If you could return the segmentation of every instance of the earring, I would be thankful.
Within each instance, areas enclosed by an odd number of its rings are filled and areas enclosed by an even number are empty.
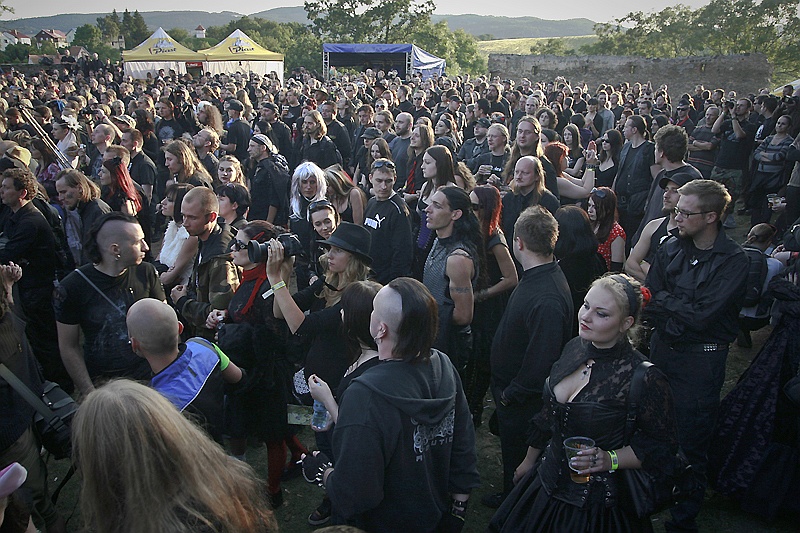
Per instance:
[[[116,254],[115,259],[117,261],[119,261],[121,257],[121,255],[120,254]]]

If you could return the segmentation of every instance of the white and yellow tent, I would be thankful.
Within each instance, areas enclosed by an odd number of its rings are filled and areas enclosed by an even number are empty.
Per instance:
[[[177,42],[160,27],[151,36],[134,49],[123,52],[122,56],[126,75],[130,75],[136,79],[145,79],[148,72],[156,76],[159,69],[163,69],[168,73],[170,69],[179,74],[187,73],[186,62],[201,62],[206,59],[204,54],[193,51]]]
[[[264,76],[275,70],[279,78],[283,82],[284,68],[284,55],[267,50],[255,42],[242,31],[237,29],[214,47],[196,52],[205,56],[204,71],[213,74],[231,74],[237,72],[247,75],[254,73]]]

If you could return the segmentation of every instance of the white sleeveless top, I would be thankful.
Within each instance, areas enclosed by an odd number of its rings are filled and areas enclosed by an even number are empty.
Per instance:
[[[170,267],[174,266],[184,242],[189,238],[189,234],[183,226],[179,226],[174,220],[170,220],[164,237],[162,246],[159,257],[161,263]],[[178,284],[186,284],[190,278],[192,264],[190,262],[186,267],[183,273],[180,274]]]

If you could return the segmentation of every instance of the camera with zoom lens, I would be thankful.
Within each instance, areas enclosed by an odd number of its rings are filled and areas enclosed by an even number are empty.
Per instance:
[[[303,248],[297,235],[290,233],[282,233],[277,236],[277,240],[281,243],[284,249],[284,256],[287,257],[299,255],[303,252]],[[269,254],[269,242],[260,243],[255,240],[250,240],[247,246],[248,256],[252,263],[263,263],[267,261]]]

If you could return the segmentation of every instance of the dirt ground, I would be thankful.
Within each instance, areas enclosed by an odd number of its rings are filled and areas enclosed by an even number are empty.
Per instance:
[[[790,533],[798,530],[796,517],[782,517],[773,523],[767,523],[758,517],[742,512],[735,503],[709,490],[705,505],[699,517],[700,532]],[[494,511],[480,505],[480,498],[485,494],[497,492],[502,485],[501,476],[502,471],[498,438],[490,434],[486,422],[477,430],[477,453],[482,486],[473,493],[464,532],[484,532]],[[281,531],[285,533],[303,533],[315,530],[305,522],[307,517],[321,501],[322,491],[316,486],[307,483],[300,477],[283,484],[285,500],[283,506],[275,512]],[[732,344],[728,360],[723,396],[735,385],[739,377],[748,366],[772,330],[768,327],[753,334],[753,349],[744,349]],[[83,530],[78,502],[79,482],[76,476],[67,484],[60,497],[57,508],[69,519],[67,531],[76,532]],[[266,448],[251,448],[247,453],[248,461],[262,478],[267,476]],[[50,462],[51,484],[55,486],[69,466],[68,461]],[[664,532],[664,522],[668,517],[666,512],[652,518],[655,532]],[[743,217],[739,217],[741,225],[730,234],[740,243],[749,228],[742,227]],[[312,449],[314,440],[310,429],[304,428],[300,437]],[[491,397],[487,395],[484,421],[488,421],[493,409]]]

